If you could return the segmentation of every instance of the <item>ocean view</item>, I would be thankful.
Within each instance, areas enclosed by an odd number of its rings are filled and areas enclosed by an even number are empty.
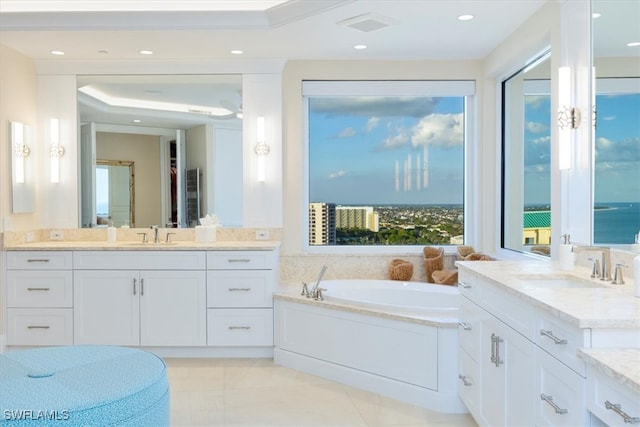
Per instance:
[[[634,237],[640,230],[640,202],[627,202],[625,203],[609,203],[596,206],[594,213],[594,243],[599,244],[629,244],[634,243]]]

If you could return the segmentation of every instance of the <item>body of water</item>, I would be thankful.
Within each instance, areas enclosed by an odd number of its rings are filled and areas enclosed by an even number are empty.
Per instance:
[[[594,244],[629,244],[634,243],[634,237],[640,230],[640,201],[633,203],[610,203],[602,205],[603,209],[594,209]]]

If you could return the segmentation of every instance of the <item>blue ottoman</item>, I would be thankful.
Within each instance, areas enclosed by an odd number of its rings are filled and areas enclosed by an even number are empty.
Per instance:
[[[0,426],[42,426],[46,425],[99,426],[168,426],[170,422],[169,411],[169,390],[165,363],[154,354],[134,349],[109,346],[67,346],[15,351],[0,355]]]

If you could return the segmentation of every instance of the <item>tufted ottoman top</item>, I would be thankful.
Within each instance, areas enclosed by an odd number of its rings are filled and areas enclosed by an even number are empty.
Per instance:
[[[160,358],[151,353],[129,348],[106,346],[70,346],[44,348],[16,351],[0,355],[0,425],[39,425],[67,423],[71,425],[144,425],[145,413],[163,411],[162,419],[168,418],[168,382],[166,376],[166,366]]]

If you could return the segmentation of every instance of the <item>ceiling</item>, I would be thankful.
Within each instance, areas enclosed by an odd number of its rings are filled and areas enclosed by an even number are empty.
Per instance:
[[[405,60],[428,59],[472,59],[483,58],[539,8],[546,0],[349,0],[232,1],[111,1],[1,0],[0,5],[0,42],[34,59],[141,59],[257,58],[290,59],[356,59]],[[387,26],[371,31],[365,31],[345,25],[345,21],[363,19]],[[469,21],[458,21],[457,16],[470,13],[476,18]],[[51,50],[65,51],[64,57],[52,57]],[[355,44],[366,44],[368,49],[354,50]],[[141,56],[140,50],[153,50],[153,55]],[[237,56],[229,53],[234,49],[242,50],[244,54]],[[251,9],[251,5],[270,6],[263,10]]]
[[[107,64],[111,62],[224,60],[247,61],[264,59],[287,60],[460,60],[484,58],[545,3],[552,0],[242,0],[223,1],[185,0],[180,1],[144,0],[0,0],[0,43],[37,61],[55,62],[96,61]],[[640,0],[594,0],[594,4],[602,7],[614,4],[632,8],[632,13],[615,13],[615,18],[604,13],[598,20],[599,34],[606,36],[606,43],[622,45],[616,38],[640,40]],[[239,84],[236,89],[227,87],[210,105],[220,108],[222,99],[240,107]],[[461,22],[457,17],[469,13],[474,19]],[[112,91],[122,90],[120,83],[112,83]],[[92,103],[97,110],[114,109]],[[594,44],[598,48],[605,38],[600,36]],[[52,55],[53,50],[64,52],[64,55]],[[353,49],[357,45],[367,45],[366,49]],[[243,54],[232,54],[231,50],[241,50]],[[141,50],[154,52],[145,56]],[[159,87],[157,92],[171,92]],[[156,100],[163,95],[155,93]]]

